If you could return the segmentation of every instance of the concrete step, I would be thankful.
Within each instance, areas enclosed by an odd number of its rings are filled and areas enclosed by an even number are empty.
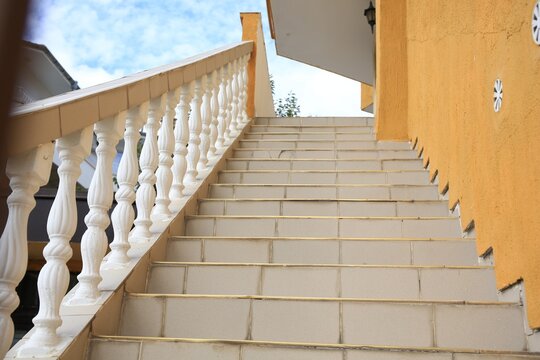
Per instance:
[[[273,118],[264,118],[260,117],[253,120],[253,124],[258,125],[271,125],[304,126],[317,126],[321,125],[326,126],[373,126],[374,122],[374,118],[358,117],[289,117],[285,118],[281,117]]]
[[[262,184],[258,185],[248,184],[210,184],[209,196],[213,198],[235,198],[239,199],[260,198],[312,198],[323,197],[329,199],[364,199],[409,200],[439,200],[439,195],[438,190],[436,185],[392,185],[384,184],[362,185],[336,185],[288,184]]]
[[[252,158],[256,159],[260,158],[283,159],[313,159],[317,160],[330,159],[418,159],[418,156],[415,150],[375,150],[371,149],[363,150],[347,150],[330,148],[325,150],[321,149],[307,149],[295,150],[251,148],[238,148],[234,150],[234,158]]]
[[[166,261],[193,262],[276,263],[321,264],[355,264],[378,265],[418,265],[451,266],[478,266],[478,261],[474,239],[452,238],[438,238],[434,239],[424,238],[327,238],[313,237],[309,238],[275,237],[216,237],[176,236],[169,239],[167,246]]]
[[[200,262],[196,263],[174,262],[156,262],[151,265],[148,276],[146,292],[160,294],[213,294],[312,297],[419,300],[497,301],[497,294],[494,274],[492,267],[447,267],[402,265],[398,266],[378,265],[345,265],[253,263],[218,263]]]
[[[271,237],[275,236],[282,237],[461,237],[461,230],[458,218],[448,217],[338,217],[314,216],[310,217],[302,216],[230,216],[199,215],[186,217],[186,235],[199,236],[240,236]]]
[[[429,185],[429,172],[424,170],[326,170],[292,170],[288,171],[276,170],[224,170],[219,173],[218,178],[218,183],[227,183],[232,184],[236,183],[255,184],[388,184],[411,185]]]
[[[319,149],[317,150],[334,149],[363,150],[410,150],[411,146],[409,142],[362,140],[341,140],[337,141],[333,140],[288,140],[268,139],[248,140],[244,139],[239,141],[239,148],[258,149],[278,149],[282,150],[301,149]]]
[[[387,217],[396,216],[450,216],[447,201],[438,200],[428,201],[367,200],[357,200],[351,199],[335,200],[319,198],[307,199],[262,199],[199,199],[198,215],[260,215],[283,216],[379,216]]]
[[[292,159],[260,159],[236,158],[227,159],[227,169],[230,170],[424,170],[423,164],[421,159],[358,159],[334,160]]]
[[[473,350],[459,349],[445,349],[414,347],[388,347],[363,344],[356,345],[350,344],[326,344],[270,342],[247,340],[216,340],[169,338],[153,338],[110,336],[93,337],[90,341],[88,360],[147,360],[176,358],[181,359],[232,360],[329,360],[410,360],[414,359],[423,360],[535,360],[540,359],[540,355],[522,352],[507,352],[499,351],[477,352]]]
[[[286,133],[295,132],[304,133],[302,132],[311,133],[319,132],[324,133],[358,133],[373,134],[374,130],[373,126],[359,125],[310,125],[304,124],[306,125],[262,125],[252,124],[250,127],[250,131],[256,133]]]
[[[526,349],[526,342],[523,330],[522,308],[518,305],[507,303],[469,303],[445,301],[435,302],[356,299],[278,297],[219,295],[170,295],[132,294],[125,297],[118,335],[181,338],[224,339],[244,340],[301,342],[339,344],[366,344],[390,346],[408,346],[522,351]]]
[[[279,132],[276,131],[272,132],[249,132],[245,134],[244,139],[252,140],[256,139],[279,140],[297,140],[324,141],[333,140],[331,141],[360,140],[365,141],[367,140],[372,141],[376,140],[375,134],[363,132],[363,131],[358,132],[354,131],[348,132],[321,132],[323,131],[315,132],[298,132],[288,131]]]

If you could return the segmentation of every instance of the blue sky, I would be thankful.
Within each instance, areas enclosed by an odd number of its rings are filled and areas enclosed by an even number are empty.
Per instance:
[[[93,85],[175,61],[224,45],[240,41],[242,32],[239,12],[262,12],[270,74],[275,78],[276,90],[275,99],[286,96],[289,91],[296,92],[303,116],[322,116],[326,115],[347,116],[359,116],[363,114],[360,110],[359,83],[331,73],[275,55],[275,43],[270,37],[265,0],[158,0],[37,0],[29,21],[27,40],[46,45],[81,87]]]

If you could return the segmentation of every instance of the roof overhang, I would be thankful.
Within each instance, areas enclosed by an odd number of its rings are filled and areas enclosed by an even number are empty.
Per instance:
[[[363,12],[369,5],[369,0],[267,0],[267,7],[272,37],[275,41],[277,54],[307,64],[368,84],[373,85],[374,81],[374,36]]]

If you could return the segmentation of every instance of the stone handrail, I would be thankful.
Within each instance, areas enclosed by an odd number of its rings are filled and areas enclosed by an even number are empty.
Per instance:
[[[10,156],[6,171],[12,191],[7,201],[9,210],[7,224],[0,239],[0,359],[6,354],[13,338],[13,324],[10,316],[20,302],[15,290],[25,273],[27,261],[27,227],[29,214],[35,205],[34,194],[48,181],[55,147],[60,160],[58,189],[48,217],[47,230],[49,241],[44,250],[45,264],[39,275],[38,286],[40,304],[39,313],[33,320],[35,327],[17,351],[17,357],[55,356],[66,340],[56,332],[62,323],[61,306],[95,306],[100,304],[102,269],[123,269],[130,263],[128,249],[149,242],[156,234],[150,228],[171,220],[180,210],[185,187],[193,186],[212,165],[212,159],[222,154],[249,121],[246,110],[248,82],[247,66],[253,47],[253,41],[244,41],[169,65],[159,67],[103,84],[46,99],[17,108],[9,122],[10,139],[15,139],[9,145]],[[69,278],[67,263],[72,254],[70,241],[76,229],[78,215],[75,200],[76,183],[81,171],[80,164],[90,154],[93,135],[97,138],[97,163],[87,196],[89,211],[84,218],[87,228],[81,240],[82,268],[77,287],[65,299]],[[125,143],[117,174],[118,190],[113,194],[112,162],[116,154],[116,146],[122,138]],[[104,231],[112,221],[114,236],[107,258],[108,239]],[[137,150],[142,128],[145,137],[140,157]],[[108,213],[114,197],[117,203],[109,219]],[[134,203],[138,211],[135,218]]]
[[[167,92],[177,89],[182,85],[222,67],[231,61],[252,52],[253,46],[253,41],[243,41],[243,42],[226,46],[170,64],[154,68],[101,84],[55,96],[17,107],[12,113],[5,127],[9,134],[8,152],[12,155],[19,154],[32,149],[38,145],[53,141],[83,128],[105,118],[110,117],[161,96]]]

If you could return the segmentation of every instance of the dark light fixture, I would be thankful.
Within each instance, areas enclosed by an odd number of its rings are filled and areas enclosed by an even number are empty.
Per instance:
[[[375,24],[376,24],[376,12],[375,8],[372,3],[370,0],[369,7],[364,10],[364,15],[366,18],[371,28],[372,33],[373,33]]]

